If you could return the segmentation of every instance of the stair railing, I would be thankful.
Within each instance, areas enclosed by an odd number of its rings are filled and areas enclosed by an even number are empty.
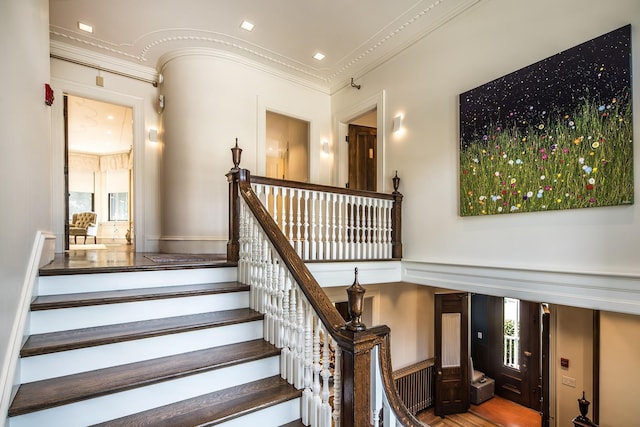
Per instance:
[[[350,260],[401,259],[402,255],[401,210],[403,196],[398,190],[400,179],[396,173],[393,180],[394,190],[392,194],[388,194],[312,184],[300,182],[253,176],[251,182],[254,191],[274,221],[301,258],[308,261],[323,260],[327,261]],[[234,187],[233,173],[227,175],[230,186],[230,214],[229,223],[230,237],[227,249],[227,260],[234,262],[238,260],[238,193]],[[242,151],[236,145],[235,150]],[[234,161],[234,170],[238,168]]]
[[[264,338],[281,349],[281,376],[298,389],[303,389],[302,396],[301,418],[304,425],[318,427],[379,425],[381,417],[385,426],[423,426],[404,406],[395,389],[392,376],[388,326],[379,326],[367,329],[359,322],[354,328],[354,314],[349,324],[345,321],[315,279],[252,188],[249,171],[238,168],[236,161],[228,176],[231,184],[230,193],[238,196],[230,207],[230,224],[237,213],[238,278],[240,282],[251,285],[250,306],[264,315]],[[350,314],[355,310],[350,302]]]

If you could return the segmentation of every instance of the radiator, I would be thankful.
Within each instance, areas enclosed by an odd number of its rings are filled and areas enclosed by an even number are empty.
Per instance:
[[[420,411],[433,406],[434,400],[434,363],[433,359],[429,359],[404,368],[393,373],[394,382],[399,395],[407,408],[414,415]]]

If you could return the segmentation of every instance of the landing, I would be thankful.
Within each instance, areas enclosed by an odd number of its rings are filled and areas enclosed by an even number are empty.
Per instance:
[[[86,249],[75,249],[83,245],[73,246],[75,248],[64,253],[56,254],[53,261],[40,269],[40,276],[53,275],[140,271],[212,267],[235,266],[235,263],[227,263],[225,254],[170,254],[148,253],[135,253],[131,248],[124,245],[108,246],[104,249],[96,248],[88,244]]]

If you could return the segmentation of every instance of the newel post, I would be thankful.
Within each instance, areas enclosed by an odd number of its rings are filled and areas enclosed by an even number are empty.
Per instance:
[[[400,180],[396,170],[394,178],[392,178],[394,190],[392,194],[394,198],[391,214],[392,218],[392,230],[391,234],[392,242],[392,258],[402,258],[403,253],[402,244],[402,205],[403,195],[398,191]]]
[[[371,407],[371,352],[374,346],[378,344],[380,340],[378,335],[373,331],[367,330],[365,324],[361,322],[362,309],[365,290],[358,282],[356,268],[354,282],[351,287],[347,289],[350,320],[340,332],[342,353],[342,391],[341,426],[365,426],[370,425]]]
[[[239,166],[241,158],[242,149],[238,145],[238,141],[236,137],[235,147],[231,148],[232,155],[232,159],[234,166],[226,175],[229,185],[229,240],[227,244],[227,261],[232,262],[237,262],[239,258],[239,188],[240,170]]]

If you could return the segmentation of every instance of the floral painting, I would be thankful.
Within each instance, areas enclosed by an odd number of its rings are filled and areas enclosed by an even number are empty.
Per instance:
[[[632,100],[631,93],[631,29],[628,25],[478,87],[460,95],[460,215],[465,216],[485,215],[632,204],[634,195],[633,182]]]

